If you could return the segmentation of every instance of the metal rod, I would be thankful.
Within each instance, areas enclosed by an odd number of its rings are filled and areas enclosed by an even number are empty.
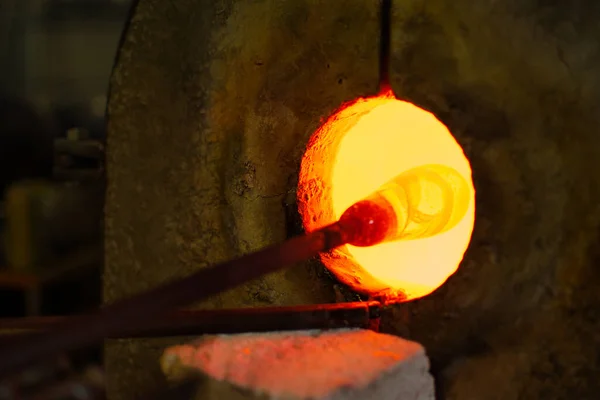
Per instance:
[[[381,0],[380,15],[380,38],[379,61],[379,80],[380,90],[382,93],[391,90],[390,75],[390,63],[391,41],[391,28],[392,0]]]
[[[13,372],[40,358],[90,345],[105,338],[121,336],[125,332],[131,332],[145,326],[153,318],[177,308],[209,297],[290,265],[304,260],[344,244],[342,232],[336,223],[315,232],[290,239],[282,243],[222,264],[203,269],[188,277],[164,285],[136,296],[109,305],[99,312],[71,320],[60,322],[51,331],[8,337],[0,344],[0,376]]]
[[[123,331],[117,338],[128,338],[215,334],[229,334],[238,333],[316,329],[357,328],[373,328],[373,320],[379,317],[380,302],[371,302],[360,302],[280,307],[267,307],[215,310],[182,310],[148,319],[143,326],[139,325],[128,331]],[[21,333],[31,331],[49,331],[57,324],[69,321],[83,320],[79,315],[68,317],[40,317],[0,319],[0,332],[11,333]]]

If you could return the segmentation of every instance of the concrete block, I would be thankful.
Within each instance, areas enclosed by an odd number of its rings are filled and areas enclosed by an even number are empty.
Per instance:
[[[434,399],[434,383],[429,371],[429,362],[422,345],[398,337],[366,330],[345,329],[328,331],[304,331],[210,336],[193,343],[167,348],[161,359],[161,368],[169,380],[176,381],[187,378],[195,374],[207,377],[206,388],[197,398],[210,399],[287,399],[292,400],[317,399],[340,400],[417,400]]]

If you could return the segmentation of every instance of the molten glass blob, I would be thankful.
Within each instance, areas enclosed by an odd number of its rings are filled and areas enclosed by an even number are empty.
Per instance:
[[[339,222],[348,244],[361,247],[366,247],[390,241],[423,239],[442,233],[454,227],[466,214],[470,200],[470,191],[468,182],[454,169],[443,165],[425,165],[405,172],[392,179],[371,195],[348,208],[342,215]]]
[[[343,107],[325,122],[311,138],[301,164],[298,188],[298,205],[305,229],[310,232],[345,218],[347,224],[349,213],[354,213],[354,223],[361,226],[362,236],[353,238],[353,243],[321,255],[322,262],[340,280],[359,292],[375,296],[397,292],[397,301],[414,299],[427,295],[443,284],[457,269],[469,244],[474,223],[475,198],[470,165],[462,149],[448,130],[434,115],[412,104],[385,95],[356,101]],[[398,220],[390,220],[389,215],[395,215]]]

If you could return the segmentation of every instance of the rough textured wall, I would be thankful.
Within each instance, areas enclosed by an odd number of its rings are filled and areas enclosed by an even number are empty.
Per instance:
[[[473,241],[460,270],[437,292],[419,301],[390,308],[384,316],[384,329],[425,344],[439,385],[438,396],[445,399],[595,398],[598,391],[599,302],[600,273],[596,266],[600,210],[594,201],[598,197],[600,148],[597,138],[599,88],[597,79],[600,6],[590,1],[575,1],[559,6],[551,2],[504,0],[490,1],[394,0],[392,83],[397,95],[431,110],[450,127],[471,158],[477,192],[477,218]],[[106,299],[110,301],[284,237],[286,221],[282,202],[293,189],[302,147],[321,119],[346,100],[375,91],[377,76],[377,2],[369,0],[327,1],[192,1],[141,0],[121,48],[112,82],[109,109]],[[207,305],[217,307],[262,304],[304,303],[331,300],[331,289],[309,265],[280,273],[216,298]],[[167,341],[113,341],[106,346],[111,398],[126,399],[158,384],[158,352]]]
[[[256,1],[140,0],[125,36],[111,81],[107,153],[108,185],[106,212],[106,245],[105,300],[110,302],[203,267],[286,238],[286,199],[294,198],[299,161],[308,138],[324,118],[343,102],[377,91],[377,5],[371,1]],[[320,276],[322,271],[310,263],[260,279],[205,303],[206,307],[229,307],[333,302],[335,296],[330,282]],[[162,384],[158,362],[160,351],[169,340],[124,340],[107,343],[106,364],[109,374],[109,392],[112,399],[129,399]]]
[[[600,184],[600,139],[598,135],[600,92],[598,73],[600,55],[598,48],[600,5],[591,1],[561,2],[523,1],[450,2],[443,0],[395,0],[394,23],[393,85],[396,94],[433,111],[457,137],[471,160],[477,194],[476,223],[472,243],[461,268],[442,288],[426,299],[389,310],[387,329],[424,343],[432,359],[440,393],[447,399],[594,399],[599,391],[600,297],[600,275],[597,246],[600,209],[597,202]]]

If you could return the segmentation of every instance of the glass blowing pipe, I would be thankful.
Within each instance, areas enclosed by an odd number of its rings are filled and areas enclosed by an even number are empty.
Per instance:
[[[0,342],[0,377],[14,371],[39,358],[87,346],[105,338],[139,331],[148,326],[148,321],[175,308],[191,304],[288,266],[345,244],[368,246],[394,240],[424,238],[446,231],[454,226],[465,214],[469,205],[470,193],[468,183],[454,169],[440,165],[425,165],[402,173],[384,185],[374,193],[350,207],[337,222],[317,230],[224,263],[201,269],[187,277],[167,283],[151,290],[111,304],[94,313],[52,324],[47,331],[21,335],[15,335]]]

